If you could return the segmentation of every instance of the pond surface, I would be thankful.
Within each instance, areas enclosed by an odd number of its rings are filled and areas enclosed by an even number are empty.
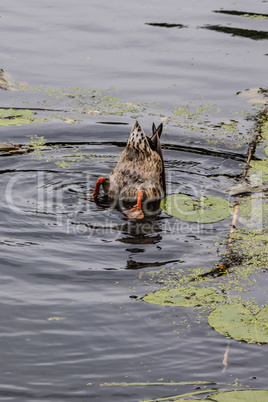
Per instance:
[[[0,400],[7,401],[82,401],[131,402],[182,394],[195,390],[193,385],[102,386],[106,383],[172,381],[179,382],[207,381],[218,383],[207,387],[234,389],[234,383],[256,389],[267,389],[267,346],[228,340],[208,326],[205,313],[198,313],[190,308],[170,308],[147,304],[140,299],[148,292],[159,288],[157,273],[161,268],[188,270],[192,268],[212,269],[219,261],[217,238],[229,234],[232,217],[217,223],[198,225],[172,218],[160,210],[153,216],[138,222],[129,220],[101,196],[97,205],[87,199],[97,179],[110,173],[124,147],[134,121],[138,118],[146,133],[150,133],[152,123],[164,122],[163,145],[168,194],[182,192],[198,199],[202,194],[227,198],[224,191],[239,180],[245,164],[252,122],[246,119],[245,111],[254,114],[263,104],[236,94],[247,89],[267,86],[267,17],[267,13],[267,1],[202,1],[153,1],[56,1],[37,2],[11,0],[1,7],[0,16],[2,45],[1,66],[22,87],[13,91],[0,90],[1,107],[34,108],[68,110],[60,114],[46,110],[37,111],[40,122],[27,125],[0,127],[1,141],[28,144],[33,136],[43,137],[46,148],[35,152],[17,153],[0,152],[1,194],[0,210],[1,222],[0,247],[1,285],[1,372]],[[267,297],[265,271],[261,279],[264,303]],[[228,346],[228,368],[222,363]]]

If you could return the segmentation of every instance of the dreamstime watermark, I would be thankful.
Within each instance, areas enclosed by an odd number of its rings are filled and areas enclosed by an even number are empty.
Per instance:
[[[96,180],[89,174],[80,175],[78,181],[67,173],[61,174],[49,172],[20,172],[12,176],[6,186],[5,190],[5,201],[8,208],[14,213],[20,215],[23,219],[27,219],[28,214],[33,214],[47,220],[68,234],[88,236],[106,235],[113,234],[116,238],[122,230],[136,234],[154,233],[163,231],[181,234],[192,234],[209,233],[213,228],[213,224],[200,222],[200,223],[189,222],[194,212],[191,208],[181,210],[181,204],[175,198],[173,208],[185,215],[185,220],[163,220],[155,219],[161,212],[159,204],[143,202],[143,208],[146,218],[141,221],[125,220],[118,225],[111,217],[111,209],[123,211],[127,209],[125,204],[121,201],[116,200],[107,202],[100,201],[94,202],[90,196],[93,191]],[[246,198],[247,206],[247,213],[238,218],[242,225],[252,226],[256,230],[261,231],[263,227],[263,195],[258,190],[263,184],[261,173],[249,176],[252,193]],[[204,186],[199,182],[197,186],[189,182],[183,184],[173,185],[178,179],[174,177],[172,171],[166,171],[167,194],[189,194],[192,200],[199,200],[199,208],[204,208],[202,197],[215,193],[215,189],[210,186]],[[234,204],[235,196],[228,195],[227,198],[230,204]],[[32,223],[41,221],[32,219]],[[101,220],[99,217],[101,212]]]

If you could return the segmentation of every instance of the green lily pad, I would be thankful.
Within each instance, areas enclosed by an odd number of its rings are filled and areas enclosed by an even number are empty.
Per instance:
[[[181,399],[183,398],[175,399],[169,399],[165,398],[161,399],[160,397],[160,399],[156,398],[158,399],[148,400],[143,400],[143,402],[159,402],[157,401],[162,402],[189,402],[189,399]]]
[[[239,402],[237,401],[246,402],[264,402],[268,401],[268,390],[234,390],[236,391],[223,392],[209,396],[209,400],[210,399],[216,402]]]
[[[35,112],[31,110],[25,109],[20,110],[10,109],[0,109],[0,126],[18,125],[25,124],[29,124],[33,122],[32,115],[36,113]]]
[[[233,208],[231,204],[226,200],[222,198],[213,196],[209,197],[202,196],[198,201],[193,201],[188,195],[182,194],[173,194],[166,197],[161,201],[160,206],[163,211],[170,215],[185,221],[201,223],[210,223],[219,221],[224,219],[230,216],[233,212]]]
[[[246,307],[242,304],[238,303],[239,304],[226,304],[211,312],[208,318],[209,325],[222,334],[237,340],[242,340],[251,343],[268,343],[268,304],[255,315]]]
[[[206,399],[195,399],[200,401],[227,402],[266,402],[268,399],[268,390],[236,390],[232,391],[225,391],[212,394],[208,395]],[[168,398],[159,398],[151,400],[147,400],[143,402],[152,402],[156,401],[163,402],[176,402],[189,401],[189,399],[181,399],[179,395]],[[197,392],[181,395],[181,397],[187,396],[191,396],[200,394],[207,391],[200,391],[202,392]],[[173,399],[178,398],[180,399]]]
[[[182,398],[174,400],[166,401],[169,402],[189,402],[189,399],[180,399]]]
[[[221,302],[225,300],[225,296],[216,292],[216,289],[213,288],[195,287],[194,286],[190,287],[185,286],[171,289],[162,289],[155,292],[150,293],[143,297],[143,300],[149,303],[156,304],[163,306],[174,306],[189,307],[202,306],[214,303]]]

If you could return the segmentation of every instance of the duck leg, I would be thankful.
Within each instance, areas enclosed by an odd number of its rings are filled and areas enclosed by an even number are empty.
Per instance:
[[[141,203],[143,195],[142,189],[137,192],[137,203],[134,207],[129,210],[122,211],[128,216],[126,217],[131,218],[138,219],[142,219],[144,218],[144,214],[141,208]]]
[[[99,194],[99,192],[101,184],[104,184],[102,183],[106,180],[105,179],[104,177],[101,177],[97,180],[94,191],[92,195],[93,199],[97,199],[96,198]]]

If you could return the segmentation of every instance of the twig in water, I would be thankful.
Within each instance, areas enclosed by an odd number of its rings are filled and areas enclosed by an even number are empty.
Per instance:
[[[224,357],[222,363],[224,367],[223,366],[222,373],[225,373],[226,369],[227,369],[228,363],[227,364],[228,357],[230,346],[230,341],[228,341],[228,343],[226,347],[225,354],[224,352]]]
[[[267,118],[268,114],[268,107],[266,107],[260,115],[257,123],[256,132],[252,141],[249,148],[246,164],[244,168],[243,174],[241,178],[241,182],[242,182],[246,179],[251,161],[256,149],[257,143],[261,135],[261,130],[264,123]],[[231,228],[229,233],[228,248],[229,252],[231,251],[230,248],[232,242],[232,238],[229,236],[235,231],[236,225],[236,223],[239,211],[239,195],[237,195],[235,202],[235,206],[233,216]]]
[[[9,110],[9,109],[18,110],[25,110],[40,111],[44,111],[61,112],[68,112],[67,110],[59,109],[42,108],[33,108],[27,107],[29,108],[23,107],[4,107],[0,106],[0,109]]]

